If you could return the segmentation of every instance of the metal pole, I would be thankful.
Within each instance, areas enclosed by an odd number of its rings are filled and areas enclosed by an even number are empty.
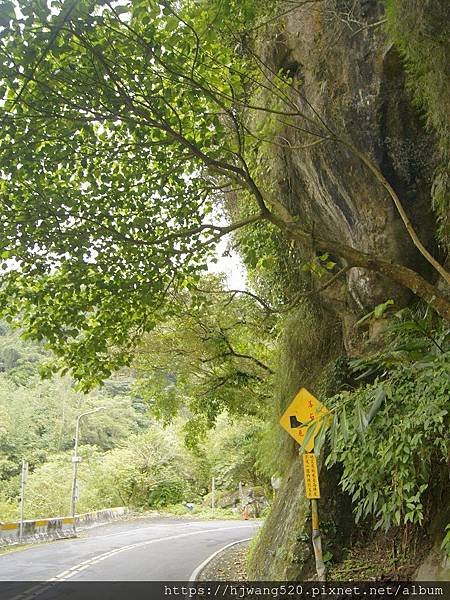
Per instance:
[[[25,488],[27,476],[28,466],[27,460],[23,459],[22,462],[21,485],[20,504],[20,520],[19,535],[19,539],[21,542],[23,537],[24,521],[24,515],[25,493]]]
[[[78,493],[77,492],[77,479],[78,463],[80,459],[78,455],[78,446],[79,438],[80,422],[81,418],[89,414],[105,409],[105,407],[98,407],[96,408],[85,412],[77,416],[76,422],[75,435],[74,447],[72,460],[73,464],[72,486],[71,501],[71,514],[73,521],[73,528],[75,534],[76,532],[76,505]]]
[[[76,512],[77,488],[77,480],[78,454],[79,426],[81,416],[84,415],[79,415],[76,420],[75,438],[73,454],[72,460],[73,464],[72,490],[71,497],[71,514],[73,521],[73,528],[75,534],[76,532],[76,524],[75,520]]]
[[[322,548],[321,541],[321,535],[319,527],[319,522],[318,505],[316,499],[311,499],[312,523],[312,542],[314,550],[315,557],[316,569],[318,577],[318,581],[326,581],[326,566],[323,560]]]
[[[212,515],[214,518],[215,506],[215,479],[213,476],[212,481],[212,496],[211,501]]]

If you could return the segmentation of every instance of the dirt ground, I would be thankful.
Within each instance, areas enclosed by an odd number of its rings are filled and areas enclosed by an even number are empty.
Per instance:
[[[198,581],[247,581],[246,562],[246,553],[248,542],[241,542],[220,553],[202,570],[198,577]]]

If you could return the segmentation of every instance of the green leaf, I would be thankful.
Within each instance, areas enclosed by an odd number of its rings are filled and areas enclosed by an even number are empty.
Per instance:
[[[314,440],[314,452],[318,457],[322,449],[323,445],[325,439],[328,426],[328,417],[322,418],[322,420],[319,431]]]
[[[368,420],[363,408],[359,400],[357,400],[355,407],[355,412],[357,428],[360,433],[363,433],[366,429],[368,425]]]
[[[369,424],[375,416],[379,410],[383,402],[386,398],[386,394],[383,386],[380,386],[377,390],[375,394],[375,398],[367,416],[367,423]]]
[[[339,426],[339,420],[338,415],[336,412],[333,416],[333,420],[332,422],[330,434],[331,442],[331,450],[334,455],[337,451],[338,436]]]
[[[387,309],[389,306],[394,304],[394,300],[392,299],[387,300],[387,301],[376,306],[373,312],[373,316],[377,319],[381,317]]]
[[[305,452],[305,449],[308,444],[312,438],[316,429],[317,425],[314,421],[308,427],[303,441],[301,445],[300,444],[299,453],[301,454]]]
[[[347,441],[349,437],[349,432],[347,414],[345,404],[342,408],[340,415],[341,417],[341,430],[345,441]]]

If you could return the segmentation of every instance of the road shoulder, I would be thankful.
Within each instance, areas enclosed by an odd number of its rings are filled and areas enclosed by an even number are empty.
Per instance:
[[[224,548],[211,558],[195,577],[197,581],[247,581],[247,553],[249,540],[239,542]]]

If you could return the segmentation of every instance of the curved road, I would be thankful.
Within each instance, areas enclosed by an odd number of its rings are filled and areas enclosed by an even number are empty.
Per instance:
[[[243,521],[201,521],[167,518],[147,518],[95,527],[82,533],[80,538],[38,545],[27,549],[0,556],[0,581],[187,581],[195,569],[212,554],[227,544],[253,536],[259,526],[259,522]]]

